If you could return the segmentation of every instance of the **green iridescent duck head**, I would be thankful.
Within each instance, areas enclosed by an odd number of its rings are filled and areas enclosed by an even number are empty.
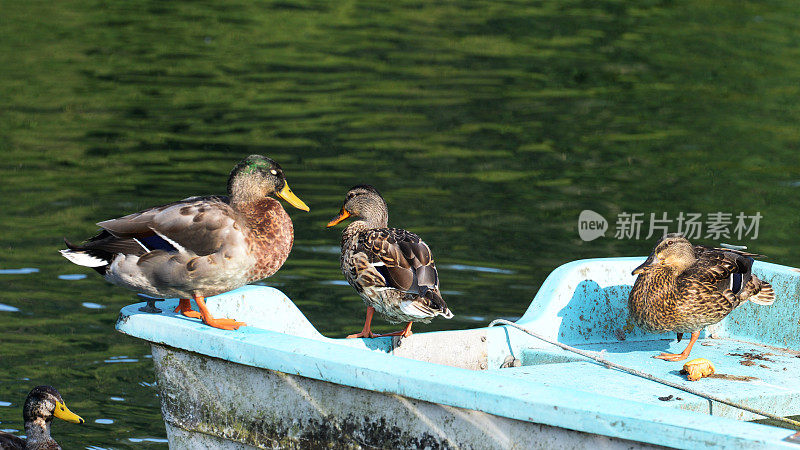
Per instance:
[[[270,158],[260,155],[250,155],[235,166],[230,174],[228,182],[228,192],[232,203],[245,203],[258,200],[267,196],[275,195],[285,200],[293,206],[304,211],[309,211],[309,207],[292,192],[286,180],[283,170],[279,164]]]

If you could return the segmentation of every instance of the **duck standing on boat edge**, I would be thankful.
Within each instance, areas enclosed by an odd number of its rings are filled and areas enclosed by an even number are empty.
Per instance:
[[[756,277],[751,270],[754,259],[764,256],[737,250],[715,248],[691,244],[683,235],[671,233],[659,240],[650,256],[631,273],[637,276],[628,299],[629,317],[633,323],[647,331],[657,333],[676,332],[680,342],[683,333],[691,333],[691,339],[685,350],[678,354],[664,353],[653,357],[671,361],[679,361],[687,358],[702,329],[720,321],[738,306],[748,301],[761,305],[771,305],[774,301],[774,292],[770,284]]]
[[[359,294],[367,305],[365,324],[361,332],[346,337],[351,338],[367,338],[398,335],[404,337],[410,336],[413,322],[429,323],[432,318],[440,315],[447,319],[454,317],[439,292],[439,278],[430,249],[417,235],[402,229],[388,227],[388,209],[385,201],[377,190],[369,185],[357,185],[348,191],[339,214],[326,225],[331,227],[352,216],[359,219],[348,225],[343,232],[341,244],[341,269],[347,281]],[[392,323],[408,322],[404,330],[376,336],[371,330],[371,321],[375,310]]]
[[[279,202],[270,195],[277,195],[298,209],[309,211],[309,207],[290,190],[281,166],[271,159],[260,155],[250,155],[235,166],[230,174],[227,186],[228,196],[212,196],[194,197],[98,223],[102,231],[81,245],[75,245],[64,239],[68,248],[60,253],[75,264],[94,268],[111,283],[159,298],[180,298],[180,303],[175,311],[196,318],[213,327],[230,330],[246,324],[230,319],[213,317],[206,307],[204,299],[270,276],[282,266],[291,251],[294,236],[292,221]],[[195,300],[200,311],[191,310],[190,297]]]
[[[8,433],[0,431],[0,450],[61,450],[60,445],[50,436],[51,420],[56,417],[71,423],[83,424],[84,420],[79,416],[71,412],[66,406],[59,392],[51,386],[37,386],[28,394],[23,407],[23,416],[26,438],[24,439]]]

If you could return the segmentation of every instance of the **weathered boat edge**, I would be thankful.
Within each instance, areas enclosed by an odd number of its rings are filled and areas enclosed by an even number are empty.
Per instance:
[[[257,448],[323,448],[335,443],[336,448],[460,448],[513,449],[587,448],[628,449],[634,447],[648,449],[665,448],[599,435],[591,435],[562,428],[501,417],[479,411],[447,406],[387,393],[344,386],[300,376],[242,365],[181,350],[154,344],[153,351],[164,418],[168,428],[171,448],[215,448],[234,449]],[[209,379],[216,380],[213,386],[202,388],[202,382]],[[235,417],[235,423],[224,419]]]
[[[474,371],[411,360],[399,361],[391,354],[391,339],[347,340],[329,339],[319,334],[300,312],[299,333],[291,324],[292,334],[248,326],[232,333],[211,329],[193,320],[173,315],[148,315],[137,312],[138,304],[122,309],[117,326],[119,331],[154,343],[223,361],[368,391],[400,396],[411,400],[483,412],[494,416],[544,425],[591,435],[601,435],[617,439],[675,447],[760,448],[799,448],[783,439],[792,433],[788,430],[614,398],[577,392],[503,377],[492,371]],[[548,291],[555,297],[568,275],[577,273],[586,278],[593,260],[583,260],[566,264],[555,270],[545,282],[520,323],[533,323],[546,319],[542,309],[553,306],[543,301]],[[615,272],[643,258],[610,258],[602,261],[618,265],[613,276],[607,277],[611,284],[623,285],[630,281]],[[252,286],[220,296],[220,306],[231,302],[225,296],[259,295],[264,292],[280,292],[270,288]],[[486,335],[489,346],[507,342],[507,330],[500,328],[472,330]],[[784,267],[771,264],[765,267],[781,277],[798,277]],[[177,301],[166,301],[164,308],[174,307]],[[559,330],[549,323],[551,333],[557,335]],[[497,361],[490,360],[490,368]]]
[[[140,324],[133,305],[128,312],[124,308],[118,329],[127,334],[153,342],[236,363],[373,391],[384,392],[414,399],[472,410],[477,410],[498,416],[622,439],[681,448],[700,446],[723,448],[798,447],[781,440],[789,434],[787,430],[751,423],[746,423],[685,411],[653,406],[595,395],[590,396],[557,388],[532,384],[486,373],[410,360],[397,364],[397,358],[386,354],[264,330],[242,330],[238,333],[226,333],[189,321],[159,323],[154,316]]]

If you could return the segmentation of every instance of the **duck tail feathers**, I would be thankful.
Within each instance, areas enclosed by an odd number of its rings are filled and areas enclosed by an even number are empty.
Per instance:
[[[60,253],[68,260],[77,265],[94,268],[101,273],[105,273],[105,268],[109,265],[111,261],[107,259],[108,252],[98,251],[92,251],[92,249],[75,245],[64,239],[65,243],[68,248],[60,250]]]
[[[775,298],[775,294],[771,284],[761,280],[754,277],[754,280],[758,280],[760,284],[760,288],[757,293],[749,297],[748,300],[755,304],[764,306],[773,305]]]
[[[428,299],[430,303],[431,308],[435,311],[436,315],[440,315],[447,319],[453,318],[453,313],[449,309],[446,304],[438,290],[439,289],[429,289],[424,293],[424,297]]]

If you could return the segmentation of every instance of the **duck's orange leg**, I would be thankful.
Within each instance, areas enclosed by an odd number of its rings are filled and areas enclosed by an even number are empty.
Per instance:
[[[395,336],[408,337],[412,334],[411,329],[413,322],[408,322],[408,323],[404,329],[400,331],[383,334],[377,335],[377,337]]]
[[[232,319],[224,318],[214,318],[208,310],[205,304],[203,297],[195,294],[194,299],[197,304],[204,323],[212,327],[227,330],[235,330],[242,326],[246,326],[246,323],[236,321]]]
[[[179,299],[179,305],[175,308],[174,312],[183,314],[185,316],[193,318],[200,318],[202,317],[200,313],[191,309],[190,299]]]
[[[695,342],[696,342],[699,337],[699,331],[692,333],[690,341],[685,350],[679,354],[663,353],[654,357],[654,358],[667,360],[668,361],[679,361],[687,359]]]
[[[347,336],[347,338],[373,338],[377,336],[371,332],[371,322],[375,309],[372,307],[367,307],[365,323],[362,331],[356,334],[352,334]]]

